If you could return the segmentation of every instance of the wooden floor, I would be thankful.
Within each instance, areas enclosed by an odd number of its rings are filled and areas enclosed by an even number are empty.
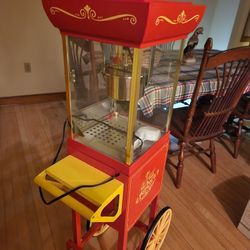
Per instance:
[[[33,183],[34,176],[50,165],[58,146],[61,136],[63,123],[65,119],[65,106],[63,102],[50,102],[52,103],[12,106],[0,106],[0,249],[6,250],[43,250],[65,249],[65,241],[71,237],[71,214],[69,209],[59,202],[51,206],[45,206],[40,199],[37,186]],[[169,173],[165,171],[164,185],[161,194],[160,206],[171,206],[173,210],[173,220],[162,249],[250,249],[250,241],[243,235],[236,228],[250,195],[250,138],[245,137],[238,160],[233,159],[229,153],[221,143],[216,142],[217,162],[217,175],[212,174],[207,167],[194,157],[186,158],[182,188],[177,190],[174,186]],[[92,238],[86,249],[116,249],[117,233],[110,229],[99,238]],[[134,250],[143,234],[134,228],[129,235],[129,243],[130,249]],[[60,157],[65,153],[65,147],[63,152]]]

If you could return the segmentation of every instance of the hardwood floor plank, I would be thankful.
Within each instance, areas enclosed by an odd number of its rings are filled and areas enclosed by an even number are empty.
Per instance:
[[[4,183],[7,179],[6,174],[6,170],[4,174],[4,170],[6,169],[5,163],[6,164],[3,159],[3,155],[5,151],[5,144],[4,134],[5,126],[5,122],[3,122],[5,118],[5,114],[4,116],[5,111],[4,109],[0,107],[0,122],[1,120],[0,124],[0,153],[1,151],[0,158],[0,167],[1,165],[0,174],[0,198],[1,196],[0,203],[0,245],[3,249],[7,249],[7,226],[6,219],[7,221],[6,210],[5,212],[6,206],[4,196],[5,194]]]
[[[174,212],[173,217],[173,223],[177,228],[181,228],[181,233],[180,238],[184,238],[186,242],[188,242],[192,248],[196,249],[200,249],[203,247],[210,246],[214,249],[223,249],[220,243],[214,240],[214,238],[211,232],[207,231],[205,227],[200,220],[198,220],[193,209],[193,206],[188,205],[187,207],[182,201],[177,198],[172,198],[169,204],[172,208]],[[164,200],[168,200],[168,192],[163,191],[161,197]],[[202,237],[204,233],[206,233],[206,237]],[[195,233],[193,232],[195,227]],[[192,220],[189,219],[192,218]],[[170,238],[170,233],[169,236]]]
[[[37,187],[33,181],[34,177],[44,169],[49,166],[56,152],[61,139],[63,125],[66,114],[64,101],[26,105],[0,106],[0,197],[0,249],[9,250],[19,249],[26,250],[32,249],[55,250],[65,249],[65,243],[72,236],[71,219],[71,210],[59,202],[50,206],[44,205],[40,198]],[[217,164],[217,173],[213,174],[202,162],[195,157],[185,159],[185,167],[183,177],[183,186],[179,190],[175,188],[168,172],[164,172],[164,180],[160,200],[160,207],[171,206],[173,210],[173,221],[161,250],[176,249],[250,249],[250,241],[236,228],[250,195],[250,136],[245,136],[240,150],[240,154],[237,160],[233,159],[230,154],[220,142],[216,141]],[[116,230],[110,229],[99,238],[92,238],[86,246],[86,250],[116,250],[118,236]],[[129,233],[129,249],[134,250],[145,235],[137,229],[132,229]],[[65,145],[59,159],[66,155]],[[146,212],[143,218],[148,217]]]
[[[35,208],[34,214],[36,215],[36,219],[38,223],[41,239],[41,243],[42,249],[55,249],[53,238],[52,239],[53,232],[50,227],[50,222],[47,215],[46,211],[47,207],[42,203],[39,195],[37,186],[34,184],[33,179],[36,175],[44,169],[46,164],[47,159],[46,152],[52,149],[47,149],[46,138],[42,131],[43,129],[37,116],[38,109],[37,109],[36,105],[30,105],[28,106],[21,106],[17,108],[18,125],[21,129],[22,127],[21,134],[22,141],[25,146],[25,159],[27,164],[28,174],[29,180],[31,184],[31,189],[32,197]],[[31,130],[30,126],[34,127]]]
[[[229,209],[233,215],[237,215],[237,223],[238,223],[248,200],[250,197],[250,179],[245,176],[240,175],[245,167],[249,167],[249,165],[244,165],[243,167],[235,169],[236,167],[233,160],[227,157],[228,162],[224,164],[223,160],[225,156],[222,155],[222,157],[218,157],[218,171],[216,175],[209,172],[201,165],[196,167],[197,161],[192,156],[185,161],[185,170],[184,175],[185,183],[179,191],[173,190],[174,194],[187,206],[188,204],[192,207],[192,211],[195,212],[195,217],[199,216],[199,219],[206,228],[204,232],[207,235],[206,231],[211,232],[214,238],[214,241],[219,241],[223,248],[228,249],[248,249],[249,242],[245,238],[237,229],[232,220],[228,214]],[[233,186],[224,184],[228,182],[232,182],[231,179],[236,179]],[[167,192],[171,203],[173,199],[168,188]],[[221,155],[223,150],[220,145],[218,145]],[[208,245],[204,245],[205,249],[209,248],[210,244]],[[229,206],[226,210],[225,214],[225,206]],[[172,192],[172,186],[170,185],[170,188]],[[210,217],[206,218],[209,213]],[[201,215],[203,211],[205,215]],[[194,178],[198,176],[200,178]],[[224,207],[222,204],[223,201]]]
[[[5,146],[5,152],[0,159],[5,163],[7,163],[8,167],[3,169],[4,179],[4,194],[5,214],[7,226],[10,230],[7,234],[8,244],[7,249],[12,249],[20,247],[20,246],[25,249],[32,249],[35,247],[28,244],[34,239],[39,242],[40,233],[36,231],[37,227],[33,223],[37,222],[32,218],[34,213],[33,208],[33,202],[30,202],[29,195],[29,183],[25,169],[25,161],[23,161],[23,153],[22,144],[20,140],[19,129],[17,123],[16,114],[13,112],[5,112],[6,117],[1,117],[12,124],[12,126],[5,126],[4,131],[11,136]],[[16,159],[19,159],[18,165]]]

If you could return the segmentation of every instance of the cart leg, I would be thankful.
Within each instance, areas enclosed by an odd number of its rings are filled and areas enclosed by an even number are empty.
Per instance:
[[[157,195],[154,199],[150,205],[150,209],[149,220],[149,226],[150,226],[154,219],[156,215],[158,207],[159,199],[159,195]]]
[[[72,210],[72,214],[73,238],[73,243],[70,239],[67,243],[67,249],[71,249],[78,250],[82,249],[81,245],[82,240],[81,239],[82,235],[81,226],[81,216],[76,211]]]
[[[128,224],[124,221],[123,221],[121,229],[119,229],[118,244],[118,250],[126,250],[127,246],[128,234],[128,228],[126,224]]]
[[[72,210],[72,214],[73,230],[73,235],[74,241],[77,245],[78,246],[80,247],[81,245],[81,239],[82,235],[81,226],[81,218],[80,214],[79,214],[76,212]]]

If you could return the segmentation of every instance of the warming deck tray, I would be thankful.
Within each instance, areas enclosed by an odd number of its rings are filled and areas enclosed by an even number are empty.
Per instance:
[[[112,222],[116,220],[121,213],[123,193],[123,183],[115,179],[96,187],[86,188],[82,188],[76,191],[76,195],[68,195],[60,200],[76,211],[84,217],[92,222]],[[70,155],[69,155],[41,173],[34,179],[35,183],[54,196],[57,197],[64,194],[65,192],[81,185],[93,185],[108,180],[111,176]],[[104,210],[117,196],[117,207],[115,210],[115,214],[111,212],[111,215],[104,215]],[[84,199],[78,199],[77,195],[78,195]],[[90,202],[93,206],[89,206]],[[96,210],[91,208],[96,207]]]

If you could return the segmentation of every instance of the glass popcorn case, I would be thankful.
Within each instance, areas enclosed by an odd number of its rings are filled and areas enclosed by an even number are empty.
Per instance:
[[[163,243],[169,227],[172,215],[171,209],[165,206],[156,216],[164,173],[170,134],[169,129],[180,67],[181,56],[185,37],[198,26],[206,7],[185,2],[186,3],[158,0],[80,0],[69,1],[63,0],[43,0],[44,9],[52,24],[59,29],[62,36],[66,87],[67,118],[70,123],[67,144],[67,156],[43,171],[33,179],[39,188],[42,201],[47,205],[59,200],[72,210],[73,238],[67,241],[67,249],[78,250],[84,248],[91,236],[100,235],[110,226],[118,232],[117,249],[122,250],[127,249],[129,230],[135,226],[139,228],[146,234],[139,247],[135,246],[131,249],[160,249]],[[172,89],[167,106],[161,107],[156,102],[158,98],[165,98],[160,91],[168,86]],[[42,189],[56,198],[49,202],[44,198]],[[138,220],[148,207],[148,222]],[[81,218],[88,221],[87,231],[82,229]],[[153,110],[153,116],[146,116],[148,107]],[[149,95],[155,95],[152,100]]]
[[[137,102],[143,98],[146,87],[164,84],[170,84],[175,90],[177,82],[180,64],[181,48],[181,41],[171,42],[149,47],[143,49],[139,49],[131,47],[98,42],[70,36],[67,39],[68,63],[70,78],[70,83],[69,90],[70,94],[71,110],[72,132],[73,139],[80,143],[88,146],[117,160],[130,164],[134,161],[163,136],[168,130],[169,123],[173,106],[173,102],[166,108],[157,109],[157,114],[149,119],[143,115]]]

